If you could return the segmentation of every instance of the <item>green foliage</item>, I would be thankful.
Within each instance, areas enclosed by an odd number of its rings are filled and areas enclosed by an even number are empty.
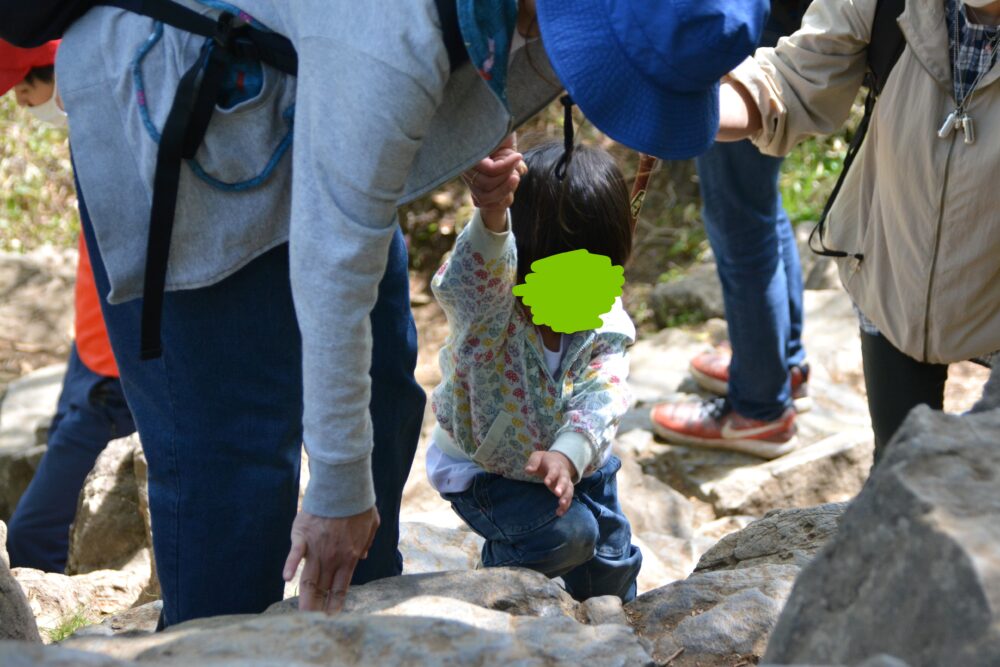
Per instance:
[[[66,616],[62,619],[57,627],[46,632],[51,643],[58,643],[71,636],[78,630],[91,624],[92,620],[88,617],[85,608],[81,607],[73,613]]]
[[[0,251],[26,252],[47,244],[65,248],[73,246],[79,229],[79,220],[65,130],[45,126],[24,111],[17,108],[12,93],[0,98]]]

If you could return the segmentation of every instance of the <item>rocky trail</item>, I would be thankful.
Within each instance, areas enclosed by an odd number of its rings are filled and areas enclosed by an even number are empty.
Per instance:
[[[698,393],[686,369],[692,355],[726,338],[712,271],[700,266],[681,281],[627,295],[643,302],[656,320],[675,307],[696,308],[710,319],[700,325],[649,332],[633,347],[630,383],[638,401],[618,434],[621,500],[644,558],[637,600],[624,606],[614,597],[576,603],[553,580],[519,569],[478,570],[480,543],[425,480],[424,455],[431,414],[405,491],[401,530],[405,575],[352,589],[345,612],[337,617],[294,613],[296,582],[287,586],[286,599],[261,615],[196,620],[156,634],[158,585],[151,557],[144,457],[136,437],[115,441],[102,455],[81,496],[67,576],[0,566],[0,638],[30,641],[0,641],[0,665],[572,665],[652,665],[742,667],[749,665],[992,665],[1000,647],[1000,377],[978,413],[962,415],[978,401],[988,372],[971,364],[956,365],[948,384],[947,413],[916,409],[894,444],[887,461],[868,481],[872,450],[855,314],[841,289],[807,290],[805,342],[812,367],[813,410],[799,416],[801,448],[772,462],[730,453],[668,445],[653,437],[647,413],[654,402]],[[60,386],[62,367],[47,365],[65,352],[72,305],[72,257],[0,258],[0,366],[11,380],[0,408],[0,521],[8,518],[44,450],[45,432]],[[446,333],[442,311],[418,290],[413,299],[422,343],[417,378],[429,391],[438,379],[436,353]],[[806,266],[812,287],[830,287],[828,267]],[[0,522],[0,556],[5,556],[5,529]]]

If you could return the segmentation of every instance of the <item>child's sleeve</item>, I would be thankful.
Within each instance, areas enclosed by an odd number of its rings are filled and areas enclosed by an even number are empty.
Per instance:
[[[564,424],[558,433],[550,451],[557,451],[567,456],[576,468],[577,474],[574,483],[578,482],[591,468],[599,463],[612,443],[622,418],[631,406],[632,396],[627,384],[629,365],[626,347],[628,340],[625,336],[615,335],[600,338],[595,346],[590,362],[582,378],[577,381],[564,411]]]
[[[478,209],[470,222],[460,234],[450,258],[441,266],[432,281],[432,291],[448,315],[453,327],[457,324],[483,320],[500,312],[508,313],[512,310],[515,298],[512,291],[516,281],[517,264],[515,243],[510,228],[509,211],[507,215],[507,230],[501,233],[495,233],[486,228]]]

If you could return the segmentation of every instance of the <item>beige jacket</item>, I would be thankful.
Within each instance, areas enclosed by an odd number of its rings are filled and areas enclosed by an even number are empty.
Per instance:
[[[898,349],[921,361],[948,363],[1000,350],[1000,83],[1000,67],[994,67],[981,82],[967,111],[974,120],[977,142],[966,146],[960,131],[943,140],[936,133],[955,105],[943,0],[909,0],[899,21],[907,44],[883,90],[866,139],[829,217],[825,241],[827,247],[865,255],[863,260],[839,259],[841,281],[860,309]],[[844,125],[862,82],[876,0],[814,0],[800,30],[771,49],[761,49],[729,75],[746,86],[759,105],[764,129],[752,140],[766,154],[783,155],[807,136],[831,133]]]

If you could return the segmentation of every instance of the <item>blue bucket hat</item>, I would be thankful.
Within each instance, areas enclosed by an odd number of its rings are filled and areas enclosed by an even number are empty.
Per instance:
[[[576,104],[596,127],[615,140],[635,150],[665,159],[687,159],[710,149],[719,126],[719,80],[755,49],[769,12],[769,0],[536,0],[538,19],[544,45],[554,69]]]

